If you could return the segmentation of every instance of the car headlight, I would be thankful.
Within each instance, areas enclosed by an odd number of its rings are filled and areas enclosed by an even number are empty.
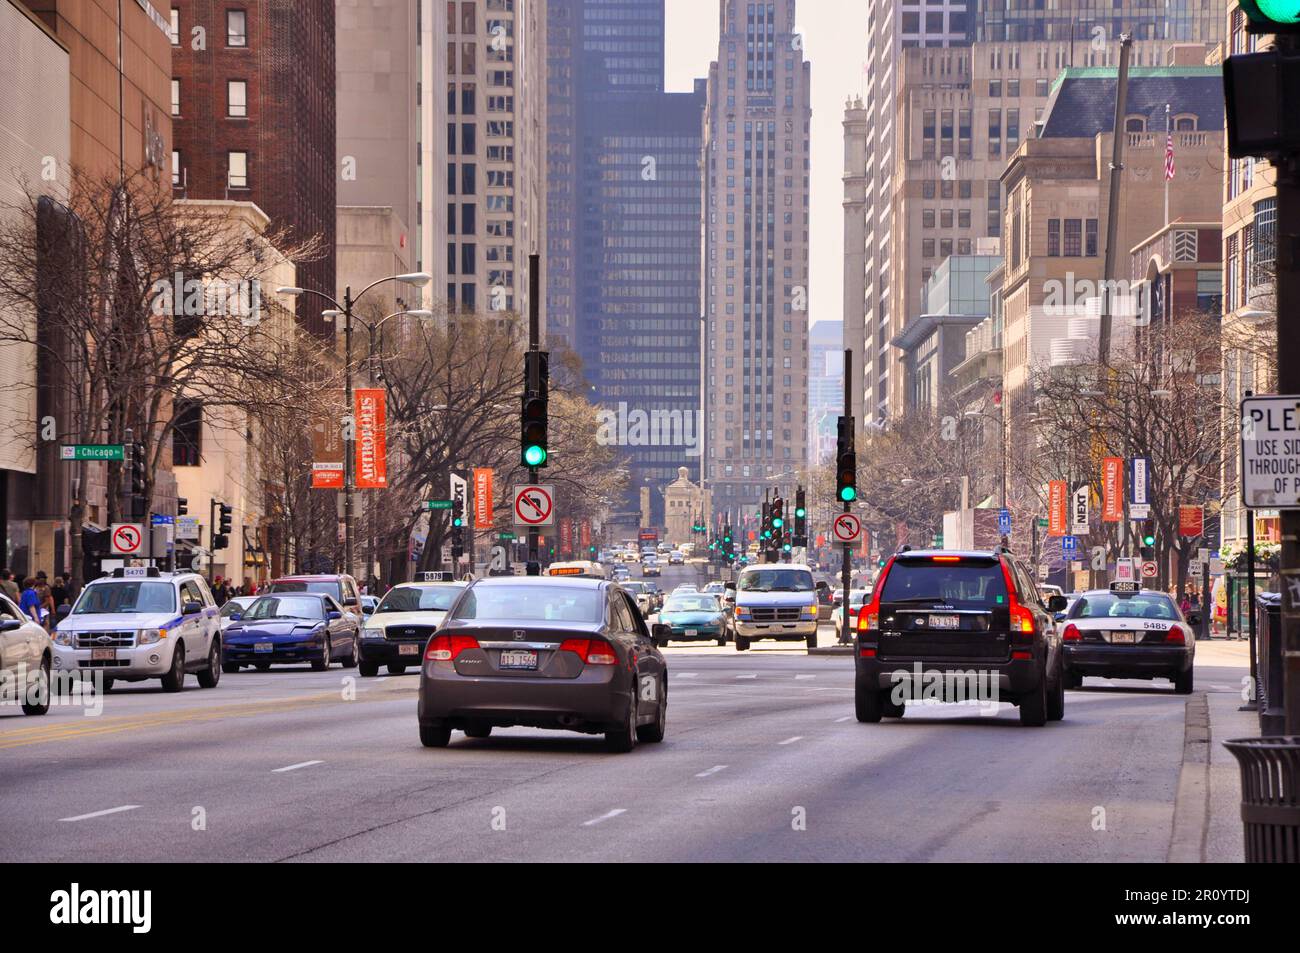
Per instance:
[[[750,615],[750,610],[748,607],[738,606],[735,609],[735,613],[737,617],[747,619]]]
[[[166,638],[167,632],[166,628],[152,628],[139,630],[137,637],[137,643],[140,645],[145,645],[157,643],[162,639]]]
[[[53,640],[56,644],[71,647],[74,643],[74,635],[72,632],[56,631]]]
[[[363,638],[368,639],[377,639],[381,640],[385,638],[385,634],[383,629],[367,628],[363,630]]]

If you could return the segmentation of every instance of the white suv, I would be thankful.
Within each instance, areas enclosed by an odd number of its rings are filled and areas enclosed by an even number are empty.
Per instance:
[[[165,692],[177,692],[183,689],[186,672],[196,674],[201,688],[216,687],[221,673],[220,623],[218,609],[204,578],[192,572],[162,573],[156,567],[116,569],[112,574],[88,583],[71,609],[62,609],[54,640],[54,666],[57,672],[102,673],[105,691],[116,681],[139,681],[159,677]]]

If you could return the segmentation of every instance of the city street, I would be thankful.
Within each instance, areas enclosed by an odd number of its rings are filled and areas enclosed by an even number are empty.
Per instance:
[[[851,659],[763,643],[747,654],[705,645],[670,647],[670,710],[667,741],[620,755],[606,753],[597,737],[519,729],[497,730],[489,740],[471,740],[456,732],[447,750],[422,749],[416,731],[416,673],[365,680],[337,667],[320,674],[302,668],[227,675],[216,690],[164,695],[153,681],[115,689],[98,718],[64,706],[38,721],[0,713],[0,859],[7,861],[739,860],[1164,861],[1168,852],[1183,751],[1185,699],[1172,694],[1166,682],[1094,681],[1068,695],[1065,721],[1039,729],[1022,729],[1008,704],[993,718],[954,706],[909,711],[904,721],[862,725],[853,718]],[[1240,643],[1207,643],[1198,660],[1199,690],[1237,694],[1246,657]],[[1093,830],[1098,808],[1104,809],[1105,830]],[[342,696],[355,683],[355,701]]]

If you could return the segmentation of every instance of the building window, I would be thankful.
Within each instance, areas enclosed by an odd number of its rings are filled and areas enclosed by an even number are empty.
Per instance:
[[[1047,255],[1050,257],[1059,257],[1061,253],[1060,236],[1060,220],[1054,218],[1048,220],[1047,247]]]
[[[228,187],[234,189],[244,189],[248,187],[248,153],[241,151],[233,151],[228,154]]]
[[[168,32],[171,45],[178,46],[180,42],[180,14],[178,8],[171,8],[170,13],[169,30]]]
[[[172,155],[172,183],[174,187],[180,187],[182,178],[181,171],[181,154],[179,150],[173,150]]]
[[[242,80],[227,80],[227,117],[238,118],[247,117],[247,82]]]
[[[180,399],[176,401],[172,430],[172,453],[174,466],[201,466],[202,436],[202,403],[197,401]]]
[[[1065,219],[1064,226],[1063,253],[1065,257],[1082,257],[1082,221],[1078,219]]]
[[[226,10],[226,31],[228,47],[247,47],[247,13],[243,10]]]
[[[1085,225],[1085,253],[1087,257],[1098,257],[1098,219],[1091,218],[1086,220]]]
[[[181,113],[181,101],[180,80],[172,78],[171,83],[171,116],[178,117]]]

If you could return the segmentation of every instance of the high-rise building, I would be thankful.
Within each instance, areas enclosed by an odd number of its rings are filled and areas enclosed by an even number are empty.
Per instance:
[[[706,475],[716,507],[733,510],[760,504],[764,489],[802,466],[807,456],[808,267],[811,65],[804,58],[802,38],[795,32],[795,0],[721,0],[719,57],[710,67],[704,123],[703,162],[704,266],[702,270],[702,298],[705,307],[704,392]]]
[[[551,0],[548,124],[548,338],[552,346],[569,346],[580,357],[590,397],[609,411],[619,426],[608,431],[630,471],[625,513],[637,511],[642,489],[650,487],[650,525],[664,525],[664,490],[686,466],[688,479],[698,479],[702,438],[700,422],[700,129],[704,101],[702,83],[691,93],[664,93],[664,0]]]
[[[1213,42],[1223,35],[1223,3],[1204,0],[1169,0],[1159,3],[1130,0],[1064,0],[1051,4],[1038,3],[1030,4],[1009,0],[968,0],[968,7],[976,11],[966,18],[973,28],[971,38],[983,41],[1025,41],[1044,40],[1067,41],[1082,46],[1099,37],[1111,42],[1127,31],[1136,41],[1155,40],[1166,42]]]
[[[333,296],[335,289],[336,130],[335,15],[333,3],[304,4],[288,0],[249,0],[237,7],[213,0],[171,0],[172,107],[175,142],[172,164],[173,187],[176,197],[253,202],[270,217],[271,228],[288,228],[297,242],[316,237],[323,243],[323,255],[298,265],[299,286]],[[330,305],[312,294],[296,298],[296,314],[301,325],[316,335],[333,334],[320,313]]]
[[[445,288],[434,288],[450,308],[526,313],[528,308],[528,255],[544,251],[546,228],[546,0],[451,0],[423,6],[434,27],[422,52],[423,89],[445,101],[445,139],[422,138],[420,199],[423,209],[420,258],[428,271],[435,254],[443,257]],[[445,223],[434,220],[427,202],[445,201]],[[442,38],[445,52],[432,49]],[[440,58],[443,69],[431,68]],[[540,284],[545,301],[545,276]],[[432,136],[439,134],[423,121]]]
[[[823,462],[817,436],[820,423],[827,415],[838,416],[842,411],[844,400],[843,330],[840,322],[824,320],[812,323],[809,332],[808,405],[809,450],[807,462],[812,466]]]

